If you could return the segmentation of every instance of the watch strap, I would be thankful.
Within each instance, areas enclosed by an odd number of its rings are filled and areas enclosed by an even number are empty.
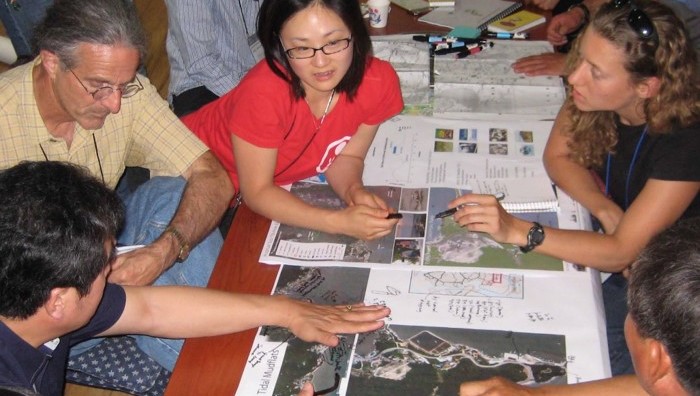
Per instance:
[[[536,247],[542,244],[545,235],[543,226],[537,222],[534,222],[532,227],[529,230],[527,236],[527,245],[519,247],[522,253],[527,253],[531,251]]]
[[[165,230],[166,233],[172,234],[177,241],[180,247],[176,261],[181,262],[185,261],[188,257],[190,252],[190,245],[180,231],[174,226],[170,225]]]

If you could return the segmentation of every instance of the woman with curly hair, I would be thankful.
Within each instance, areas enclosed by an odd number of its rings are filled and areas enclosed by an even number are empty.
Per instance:
[[[601,7],[571,53],[573,69],[568,78],[571,88],[567,99],[555,122],[544,156],[545,165],[552,180],[562,189],[589,210],[602,226],[604,233],[545,228],[507,214],[492,196],[470,194],[457,198],[449,206],[473,203],[480,205],[464,205],[455,215],[455,221],[472,231],[487,232],[497,241],[521,245],[524,252],[532,250],[615,274],[603,284],[613,374],[631,372],[632,366],[624,346],[623,323],[626,312],[625,297],[626,281],[622,274],[652,237],[682,219],[700,215],[700,159],[700,102],[696,58],[683,24],[669,8],[653,1],[615,0]]]

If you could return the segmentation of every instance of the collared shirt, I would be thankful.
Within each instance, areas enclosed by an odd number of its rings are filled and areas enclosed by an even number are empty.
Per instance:
[[[169,96],[178,95],[187,90],[200,86],[204,86],[216,95],[221,96],[231,90],[257,61],[250,44],[255,41],[256,19],[261,0],[214,0],[204,1],[182,0],[166,0],[168,12],[168,33],[166,44],[170,66],[170,75]]]
[[[38,57],[35,61],[0,74],[0,169],[8,168],[24,160],[40,161],[49,160],[67,161],[87,167],[94,176],[105,181],[109,187],[114,188],[122,175],[126,166],[140,166],[151,170],[151,176],[177,176],[183,174],[195,160],[208,150],[206,146],[180,122],[146,77],[138,76],[145,89],[131,98],[123,99],[120,113],[108,115],[102,128],[94,130],[85,130],[76,123],[73,140],[69,148],[64,140],[51,135],[43,122],[34,97],[32,68],[41,62]]]
[[[103,332],[113,326],[122,315],[126,302],[126,297],[123,287],[112,284],[106,284],[103,298],[95,314],[86,325],[75,331],[36,348],[29,344],[7,327],[4,323],[0,322],[0,385],[32,389],[44,396],[62,395],[63,391],[66,366],[70,347]]]

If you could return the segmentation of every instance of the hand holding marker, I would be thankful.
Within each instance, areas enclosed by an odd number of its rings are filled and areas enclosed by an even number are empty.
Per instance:
[[[454,214],[459,210],[466,206],[474,206],[479,204],[473,203],[465,203],[467,204],[462,204],[458,206],[441,212],[435,215],[435,218],[438,219],[444,218],[450,216]],[[505,194],[503,192],[499,192],[494,195],[497,201],[501,201],[505,198]]]

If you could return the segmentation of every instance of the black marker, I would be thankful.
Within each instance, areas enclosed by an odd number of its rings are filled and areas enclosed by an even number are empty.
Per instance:
[[[403,215],[401,213],[395,212],[397,213],[389,213],[389,215],[385,218],[388,219],[402,219]]]

